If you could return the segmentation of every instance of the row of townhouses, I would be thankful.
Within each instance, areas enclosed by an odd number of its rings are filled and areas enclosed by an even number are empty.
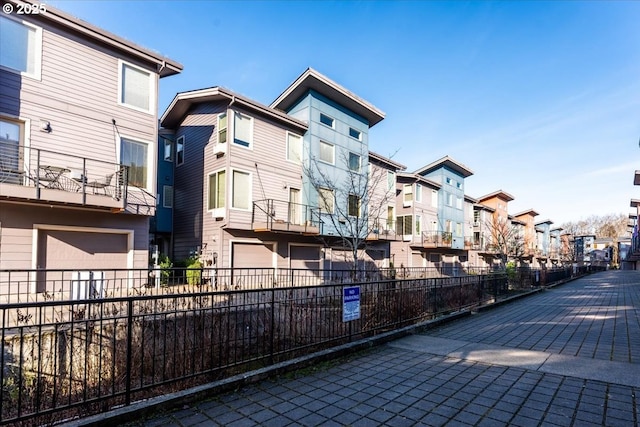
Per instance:
[[[81,269],[148,268],[150,244],[177,261],[197,254],[208,266],[337,269],[350,268],[357,259],[358,268],[389,267],[490,267],[513,259],[534,266],[558,264],[566,247],[559,228],[551,228],[552,221],[534,221],[538,213],[532,209],[511,216],[507,207],[514,197],[502,190],[477,198],[465,194],[465,180],[474,174],[470,168],[447,156],[411,172],[397,161],[369,150],[370,130],[386,116],[381,110],[315,70],[307,69],[268,106],[219,86],[179,93],[160,116],[156,108],[160,79],[180,73],[183,65],[51,7],[44,14],[0,16],[0,247],[0,269]]]

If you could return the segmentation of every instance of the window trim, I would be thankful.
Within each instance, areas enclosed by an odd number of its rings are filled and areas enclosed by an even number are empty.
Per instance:
[[[121,148],[123,139],[141,144],[145,144],[147,147],[147,167],[146,186],[143,188],[131,184],[131,181],[128,176],[127,183],[128,186],[142,189],[154,194],[153,188],[155,187],[155,178],[156,174],[155,169],[155,160],[152,158],[153,154],[151,148],[154,146],[151,142],[137,138],[124,135],[120,135],[117,148],[117,157],[118,161],[122,166],[122,150]]]
[[[229,116],[227,111],[225,111],[218,114],[217,119],[216,130],[217,128],[217,138],[216,143],[219,144],[225,144],[229,141],[228,134],[228,129],[229,119],[228,121]],[[223,130],[227,131],[226,132],[225,141],[223,142],[220,141],[220,135]],[[220,126],[221,118],[223,117],[227,118],[226,119],[226,124],[222,129]]]
[[[326,164],[335,165],[335,145],[325,141],[321,140],[319,142],[318,160]],[[332,151],[332,157],[331,162],[325,160],[321,158],[322,149],[321,151],[322,144],[324,144],[331,147]]]
[[[362,141],[362,132],[359,130],[352,127],[349,127],[349,137],[350,137],[358,141]],[[357,133],[358,136],[356,137],[352,135],[352,131]]]
[[[336,199],[335,196],[335,192],[333,189],[326,187],[319,187],[317,191],[318,195],[318,208],[320,213],[323,214],[333,215],[335,212],[335,203]],[[331,194],[331,208],[332,208],[331,212],[324,210],[322,205],[320,204],[324,204],[325,200],[320,194],[321,189],[322,190],[328,192]]]
[[[230,181],[230,188],[229,209],[245,212],[252,212],[253,197],[252,190],[253,180],[253,176],[252,172],[239,169],[235,168],[231,168],[229,177]],[[243,174],[248,175],[248,186],[249,184],[248,193],[247,208],[237,207],[234,206],[234,196],[235,192],[234,173],[236,172]]]
[[[362,166],[362,157],[359,155],[353,152],[349,152],[349,160],[348,167],[349,171],[358,173],[361,172]],[[352,155],[358,158],[358,164],[356,169],[351,168],[351,157]]]
[[[138,111],[150,114],[154,114],[154,110],[156,102],[156,87],[155,83],[156,79],[153,77],[158,75],[157,74],[124,60],[120,59],[118,61],[118,105]],[[147,74],[149,74],[149,109],[144,109],[137,106],[128,104],[123,101],[123,78],[125,65]]]
[[[235,146],[245,148],[243,149],[253,150],[254,130],[254,117],[240,111],[233,110],[233,141],[232,141]],[[244,117],[248,118],[250,122],[249,137],[250,141],[239,140],[236,136],[236,118],[238,115],[244,118]],[[227,130],[229,125],[228,114],[227,117]],[[229,141],[229,135],[227,131],[227,141]]]
[[[293,163],[298,164],[302,164],[303,146],[304,146],[303,141],[303,137],[300,135],[287,131],[286,134],[286,160]],[[300,159],[296,161],[295,159],[291,159],[289,155],[290,153],[290,137],[292,136],[298,139],[300,144],[299,149]]]
[[[335,118],[332,117],[324,113],[320,112],[319,115],[319,123],[332,129],[335,129]],[[331,121],[331,124],[330,125],[326,123],[323,122],[323,117],[326,118]]]
[[[361,215],[361,199],[355,194],[349,194],[347,198],[347,215],[351,217],[354,217],[359,218]],[[356,205],[357,214],[352,216],[351,211],[351,200],[355,200],[357,204]]]
[[[176,139],[176,150],[175,161],[176,167],[179,166],[183,165],[185,162],[186,140],[185,136],[183,135],[182,135]],[[182,161],[179,161],[179,153],[182,153]],[[181,151],[180,149],[179,151],[178,147],[182,147]]]
[[[1,17],[8,19],[35,30],[35,41],[34,52],[35,56],[34,61],[34,72],[30,73],[26,71],[21,71],[4,65],[0,65],[0,69],[26,77],[41,81],[42,77],[42,56],[43,52],[42,33],[43,33],[42,28],[24,20],[15,18],[7,14],[2,14]]]
[[[207,212],[218,212],[223,211],[226,209],[228,202],[227,193],[226,188],[227,190],[227,169],[223,168],[211,172],[207,174],[207,195],[206,204]],[[211,198],[210,200],[211,190],[210,186],[211,184],[211,176],[214,175],[218,176],[221,172],[225,172],[225,181],[223,186],[225,193],[224,201],[224,205],[222,206],[212,208],[211,205]],[[217,180],[220,178],[216,178]]]
[[[417,183],[416,184],[414,198],[415,202],[420,203],[422,202],[422,191],[423,187],[421,184]]]
[[[173,143],[170,139],[163,137],[163,155],[164,161],[172,163],[174,158]],[[168,159],[166,155],[167,151],[167,145],[169,145],[169,154]]]

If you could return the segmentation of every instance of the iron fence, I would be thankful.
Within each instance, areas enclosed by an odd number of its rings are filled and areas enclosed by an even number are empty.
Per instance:
[[[109,297],[59,301],[55,300],[0,304],[2,328],[0,423],[45,424],[102,412],[143,399],[219,379],[302,355],[474,306],[490,303],[512,292],[511,282],[504,271],[487,274],[433,278],[394,279],[316,286],[269,286],[259,289]],[[343,293],[350,285],[360,288],[360,319],[343,322]],[[560,269],[544,276],[544,280],[565,278],[574,273],[569,269]]]

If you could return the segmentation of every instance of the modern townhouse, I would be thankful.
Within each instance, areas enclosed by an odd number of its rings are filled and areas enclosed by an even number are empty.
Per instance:
[[[179,73],[182,65],[47,5],[46,13],[22,15],[0,15],[0,136],[0,269],[39,269],[38,281],[29,281],[29,292],[49,291],[45,269],[104,269],[144,267],[148,266],[149,218],[155,213],[157,129],[157,100],[159,79]],[[2,5],[25,3],[39,5],[34,2],[3,1]]]
[[[536,238],[537,245],[535,260],[537,267],[546,267],[551,260],[551,225],[554,222],[548,219],[535,222]]]
[[[473,221],[472,248],[469,254],[469,261],[471,265],[483,268],[488,268],[493,266],[495,257],[495,253],[491,246],[491,219],[495,209],[477,202],[473,206]]]
[[[508,203],[515,198],[502,190],[498,190],[478,198],[478,203],[493,209],[486,223],[486,231],[489,236],[489,243],[480,255],[484,257],[491,266],[498,262],[506,262],[510,246],[515,238],[508,212]]]
[[[550,259],[551,263],[555,266],[559,265],[563,262],[566,257],[562,250],[561,236],[563,228],[559,226],[550,228]]]
[[[388,255],[383,244],[365,245],[369,236],[368,206],[364,206],[370,177],[368,141],[368,129],[384,118],[382,112],[313,69],[307,69],[269,107],[221,87],[178,93],[162,116],[161,125],[172,132],[175,143],[172,253],[175,260],[199,255],[208,266],[239,268],[255,267],[264,268],[347,269],[353,265],[353,243],[360,263],[381,266]],[[374,154],[376,164],[385,164],[392,172],[403,167]],[[344,182],[357,183],[349,187]]]
[[[626,253],[624,267],[628,269],[639,269],[640,265],[640,226],[638,219],[640,216],[640,200],[636,199],[630,199],[630,207],[633,208],[633,212],[629,215],[632,225],[630,232],[631,235],[629,247]],[[640,185],[640,171],[635,171],[634,180],[634,185]]]
[[[155,216],[151,218],[150,225],[151,250],[155,251],[153,255],[158,255],[170,256],[172,247],[173,213],[174,181],[174,170],[175,142],[173,133],[167,129],[161,128],[158,131],[157,169],[157,200]]]
[[[434,249],[451,247],[450,241],[442,238],[442,232],[438,224],[438,190],[442,187],[438,183],[415,173],[398,172],[396,176],[395,190],[397,207],[395,220],[397,240],[391,242],[391,254],[394,266],[402,268],[413,268],[436,267],[440,266],[440,256]]]
[[[437,223],[433,224],[427,229],[426,256],[430,262],[446,270],[455,270],[463,265],[468,259],[468,248],[465,244],[465,216],[464,209],[465,205],[464,180],[474,174],[468,167],[448,156],[446,156],[417,170],[415,174],[423,177],[441,186],[437,192]],[[432,198],[436,198],[432,191]]]
[[[533,262],[537,245],[535,225],[535,217],[539,215],[538,212],[533,209],[527,209],[527,210],[514,214],[513,217],[518,220],[524,223],[523,244],[523,249],[521,257],[521,261],[527,264],[531,265]]]

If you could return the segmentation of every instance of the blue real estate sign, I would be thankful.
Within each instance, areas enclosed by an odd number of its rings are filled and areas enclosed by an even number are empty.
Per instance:
[[[343,288],[343,322],[359,319],[360,317],[360,287],[356,286],[354,287],[347,287]]]

